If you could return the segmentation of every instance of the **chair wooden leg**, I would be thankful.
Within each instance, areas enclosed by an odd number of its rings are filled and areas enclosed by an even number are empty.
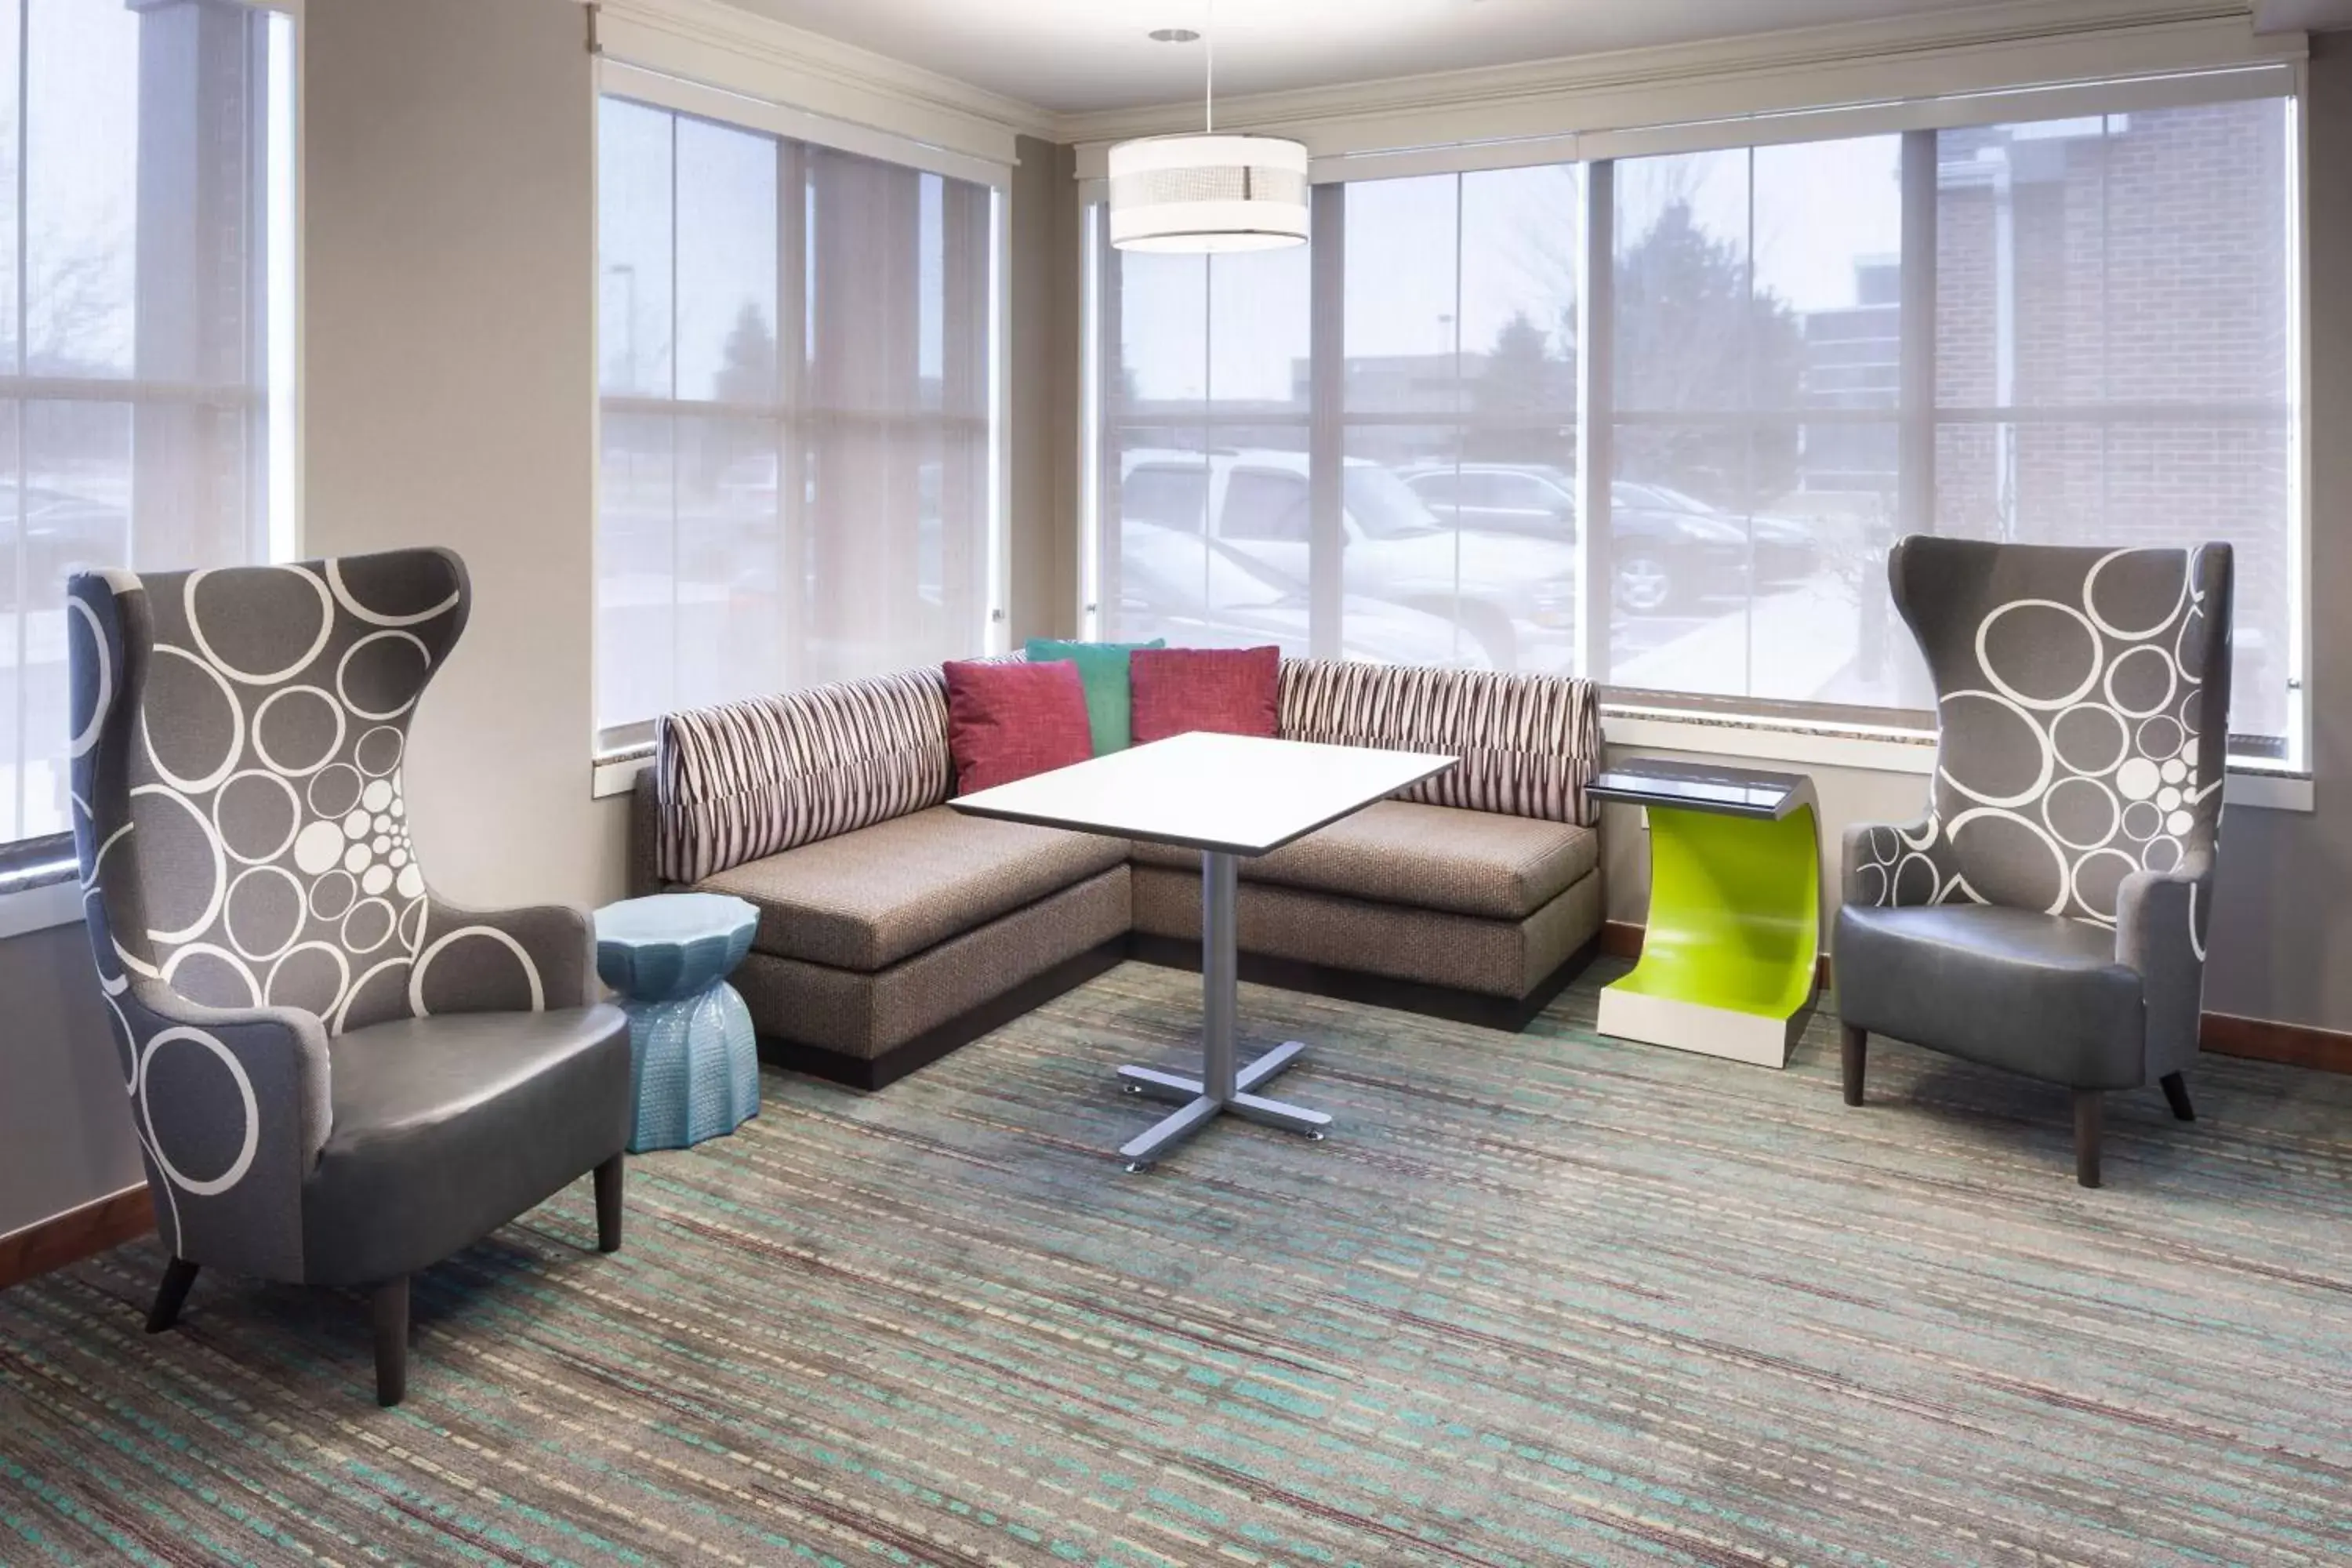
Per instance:
[[[1868,1034],[1864,1029],[1841,1024],[1842,1066],[1844,1102],[1851,1107],[1863,1105]]]
[[[2194,1109],[2182,1073],[2178,1071],[2161,1076],[2160,1083],[2174,1116],[2181,1121],[2192,1121],[2196,1120]]]
[[[2078,1182],[2082,1186],[2094,1188],[2101,1186],[2100,1153],[2103,1130],[2104,1096],[2100,1090],[2077,1089],[2074,1093],[2074,1131]]]
[[[168,1263],[146,1323],[146,1331],[151,1333],[162,1332],[174,1326],[181,1310],[199,1270],[199,1265],[174,1256]]]
[[[600,1251],[607,1254],[618,1251],[622,1246],[623,1224],[624,1157],[617,1153],[595,1167],[593,1175]]]
[[[409,1278],[404,1276],[374,1287],[372,1304],[378,1403],[386,1408],[397,1405],[404,1396],[410,1316]]]

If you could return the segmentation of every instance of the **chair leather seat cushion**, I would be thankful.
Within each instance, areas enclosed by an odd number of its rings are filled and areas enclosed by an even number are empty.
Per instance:
[[[730,893],[752,902],[761,912],[752,951],[870,973],[1124,863],[1129,845],[1118,838],[963,816],[937,805],[729,868],[696,884],[698,890]]]
[[[610,1005],[545,1012],[457,1014],[386,1022],[331,1039],[332,1126],[302,1196],[305,1279],[319,1284],[371,1284],[411,1273],[450,1255],[548,1197],[626,1146],[632,1113],[632,1058],[625,1015]]]
[[[2080,1089],[2132,1089],[2145,1082],[2145,1011],[2140,976],[2116,958],[2115,931],[2107,927],[2035,911],[1973,905],[1886,909],[1846,905],[1836,918],[1833,965],[1842,1022],[2004,1069]]]
[[[1377,803],[1265,856],[1239,861],[1239,876],[1249,880],[1416,908],[1500,920],[1525,920],[1592,870],[1598,860],[1598,834],[1570,824],[1454,807],[1391,800]],[[1138,842],[1133,854],[1138,864],[1197,871],[1201,863],[1197,850]]]

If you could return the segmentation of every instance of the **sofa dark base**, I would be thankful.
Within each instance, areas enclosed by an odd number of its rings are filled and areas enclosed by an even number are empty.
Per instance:
[[[1509,1032],[1520,1032],[1599,955],[1600,943],[1597,936],[1568,956],[1524,998],[1512,999],[1468,990],[1358,972],[1244,951],[1238,954],[1238,975],[1243,981]],[[1136,931],[1128,938],[1129,954],[1139,961],[1197,973],[1201,967],[1200,943],[1192,940]]]
[[[759,1056],[765,1062],[866,1091],[879,1089],[938,1060],[964,1045],[1041,1006],[1064,993],[1112,969],[1128,957],[1128,938],[1118,936],[1063,961],[982,1004],[950,1018],[877,1057],[869,1058],[764,1034],[758,1037]]]
[[[872,1059],[768,1035],[758,1037],[759,1055],[764,1062],[868,1092],[880,1089],[1129,960],[1199,973],[1200,945],[1192,940],[1135,932],[1087,950]],[[1570,955],[1523,998],[1513,1000],[1467,990],[1366,973],[1245,952],[1239,954],[1239,975],[1244,981],[1514,1033],[1522,1031],[1600,952],[1598,937]]]

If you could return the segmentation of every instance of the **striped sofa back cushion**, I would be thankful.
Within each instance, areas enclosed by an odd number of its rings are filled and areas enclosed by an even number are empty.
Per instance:
[[[1446,753],[1461,758],[1458,765],[1402,793],[1406,800],[1591,826],[1597,816],[1584,787],[1600,769],[1601,742],[1597,699],[1589,681],[1566,677],[1290,658],[1281,668],[1279,724],[1286,739]]]
[[[940,804],[949,797],[952,780],[945,679],[937,665],[667,715],[657,721],[657,872],[668,883],[691,883],[733,866]]]

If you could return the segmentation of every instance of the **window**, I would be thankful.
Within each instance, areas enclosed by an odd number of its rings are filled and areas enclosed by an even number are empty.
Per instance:
[[[1768,701],[1895,707],[1891,675],[1875,682],[1857,668],[1857,602],[1884,604],[1871,576],[1895,529],[1896,377],[1890,373],[1900,332],[1903,137],[1886,136],[1618,161],[1612,170],[1613,256],[1612,484],[1607,532],[1598,541],[1609,587],[1605,679],[1618,688]]]
[[[1202,532],[1206,510],[1207,474],[1201,467],[1172,467],[1146,464],[1130,470],[1123,486],[1122,503],[1128,520],[1192,533]]]
[[[1236,469],[1229,480],[1219,534],[1227,541],[1302,543],[1307,542],[1307,484],[1305,473],[1271,472]]]
[[[2233,752],[2284,759],[2301,727],[2295,391],[2290,104],[2260,100],[1943,132],[1936,137],[1935,520],[1937,533],[2063,542],[2177,545],[2221,538],[2234,545]]]
[[[1854,132],[1766,145],[1691,149],[1704,128],[1612,133],[1621,155],[1585,163],[1318,184],[1307,248],[1207,260],[1119,255],[1096,240],[1100,578],[1112,581],[1122,555],[1118,476],[1195,457],[1214,538],[1296,586],[1318,655],[1584,672],[1622,700],[1850,722],[1930,725],[1931,688],[1885,589],[1885,553],[1908,532],[2104,547],[2231,541],[2237,558],[2233,756],[2301,765],[2303,585],[2294,101],[2241,76],[2057,92],[2047,119],[1969,124],[1970,101],[1909,107],[1899,130],[1861,110],[1825,118]],[[1276,507],[1255,473],[1278,469],[1304,513]],[[1157,515],[1133,488],[1127,517]],[[1137,616],[1131,590],[1108,616]]]
[[[1385,657],[1414,660],[1411,648],[1435,640],[1444,649],[1437,662],[1556,671],[1574,668],[1578,567],[1572,513],[1496,527],[1494,485],[1524,472],[1573,469],[1577,447],[1578,306],[1582,226],[1580,170],[1569,164],[1374,181],[1335,187],[1324,199],[1341,219],[1343,307],[1339,423],[1348,531],[1342,626],[1349,641]],[[1376,615],[1386,629],[1375,634],[1365,622]]]
[[[1307,470],[1308,255],[1301,248],[1205,256],[1118,253],[1108,247],[1098,212],[1097,250],[1108,259],[1097,282],[1105,296],[1095,364],[1102,395],[1097,423],[1096,624],[1107,637],[1216,646],[1276,643],[1298,655],[1310,648],[1304,532],[1289,543],[1262,531],[1276,524]]]
[[[600,118],[602,475],[597,568],[597,715],[604,748],[636,742],[661,712],[981,652],[987,641],[996,514],[992,404],[995,195],[988,185],[608,96]]]
[[[68,743],[65,584],[70,573],[106,565],[158,571],[264,561],[292,552],[293,41],[289,16],[231,4],[131,5],[76,0],[0,0],[0,885],[71,855]]]
[[[1371,659],[1563,669],[1574,665],[1576,572],[1572,488],[1546,489],[1575,464],[1580,177],[1570,166],[1319,186],[1313,216],[1323,247],[1197,258],[1118,253],[1099,240],[1100,474],[1097,549],[1105,630],[1125,637],[1141,624],[1134,584],[1119,584],[1121,563],[1139,550],[1137,527],[1164,520],[1157,487],[1176,452],[1191,452],[1217,501],[1212,537],[1296,589],[1300,651]],[[1524,468],[1549,500],[1474,504],[1470,486],[1503,484]],[[1313,298],[1338,259],[1337,312]],[[1327,492],[1316,488],[1318,469],[1339,476]]]

